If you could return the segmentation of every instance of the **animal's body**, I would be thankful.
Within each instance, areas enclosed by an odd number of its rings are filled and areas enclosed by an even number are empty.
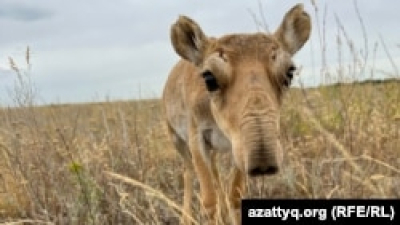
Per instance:
[[[283,94],[290,84],[295,68],[291,58],[304,44],[308,40],[311,29],[310,17],[300,4],[292,8],[285,16],[281,24],[275,33],[231,34],[216,38],[206,36],[198,24],[188,17],[181,16],[171,28],[171,39],[174,49],[182,58],[171,71],[163,92],[163,104],[169,135],[175,147],[183,158],[185,163],[184,182],[185,187],[184,198],[185,224],[191,216],[192,182],[193,174],[197,174],[200,184],[201,198],[205,211],[211,222],[215,220],[217,201],[215,181],[218,177],[213,155],[215,151],[231,151],[234,160],[233,177],[230,194],[230,199],[234,208],[239,208],[241,196],[244,192],[244,175],[254,176],[275,174],[279,171],[282,151],[279,139],[279,114]]]

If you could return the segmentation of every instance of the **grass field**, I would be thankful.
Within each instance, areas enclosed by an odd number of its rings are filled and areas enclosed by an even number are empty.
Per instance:
[[[181,160],[172,148],[166,138],[159,100],[144,100],[132,102],[112,102],[34,107],[4,108],[0,110],[0,146],[1,150],[0,203],[0,217],[2,222],[19,220],[65,224],[177,224],[179,211],[173,207],[180,204],[182,193]],[[338,85],[308,89],[291,89],[285,99],[281,120],[283,145],[285,150],[285,165],[280,175],[248,181],[249,197],[278,198],[343,198],[400,197],[400,82],[392,82]],[[220,160],[223,173],[226,178],[229,161]],[[107,172],[119,174],[125,178],[114,177]],[[192,207],[199,208],[197,199]],[[196,221],[201,221],[200,215],[195,215]]]

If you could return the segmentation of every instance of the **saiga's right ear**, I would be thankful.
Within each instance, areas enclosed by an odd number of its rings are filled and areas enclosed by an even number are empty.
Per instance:
[[[198,24],[194,21],[188,17],[184,16],[180,16],[176,22],[172,25],[171,30],[171,41],[175,51],[183,58],[197,65],[201,63],[203,59],[205,50],[208,44],[208,40],[206,36],[203,32]]]

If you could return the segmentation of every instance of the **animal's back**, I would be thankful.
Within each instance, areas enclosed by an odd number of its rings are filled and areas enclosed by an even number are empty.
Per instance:
[[[196,106],[200,102],[199,98],[204,98],[205,94],[204,85],[201,79],[197,77],[197,70],[193,64],[185,60],[181,59],[172,69],[166,83],[163,94],[163,107],[169,129],[170,129],[183,140],[187,143],[188,137],[188,126],[192,115],[197,110],[193,110]]]

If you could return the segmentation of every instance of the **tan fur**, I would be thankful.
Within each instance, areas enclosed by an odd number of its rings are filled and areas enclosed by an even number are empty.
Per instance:
[[[311,24],[309,15],[303,10],[303,6],[300,4],[293,7],[285,16],[280,26],[274,34],[257,33],[249,34],[231,34],[216,38],[207,37],[198,24],[188,17],[180,16],[176,23],[171,27],[171,39],[174,49],[182,58],[172,70],[166,83],[163,95],[163,103],[169,134],[177,150],[183,157],[185,164],[184,223],[188,223],[191,216],[192,182],[193,171],[199,179],[202,204],[209,219],[210,223],[214,223],[218,199],[215,181],[219,179],[214,161],[213,150],[232,152],[235,165],[232,181],[230,197],[232,205],[237,210],[240,206],[240,199],[244,191],[244,174],[257,175],[276,173],[279,169],[282,152],[279,140],[279,111],[283,94],[286,89],[283,82],[287,79],[286,74],[292,65],[291,56],[297,52],[308,39],[311,31]],[[210,72],[217,82],[219,89],[209,92],[206,87],[202,74],[206,72]],[[239,216],[234,223],[239,224]]]

